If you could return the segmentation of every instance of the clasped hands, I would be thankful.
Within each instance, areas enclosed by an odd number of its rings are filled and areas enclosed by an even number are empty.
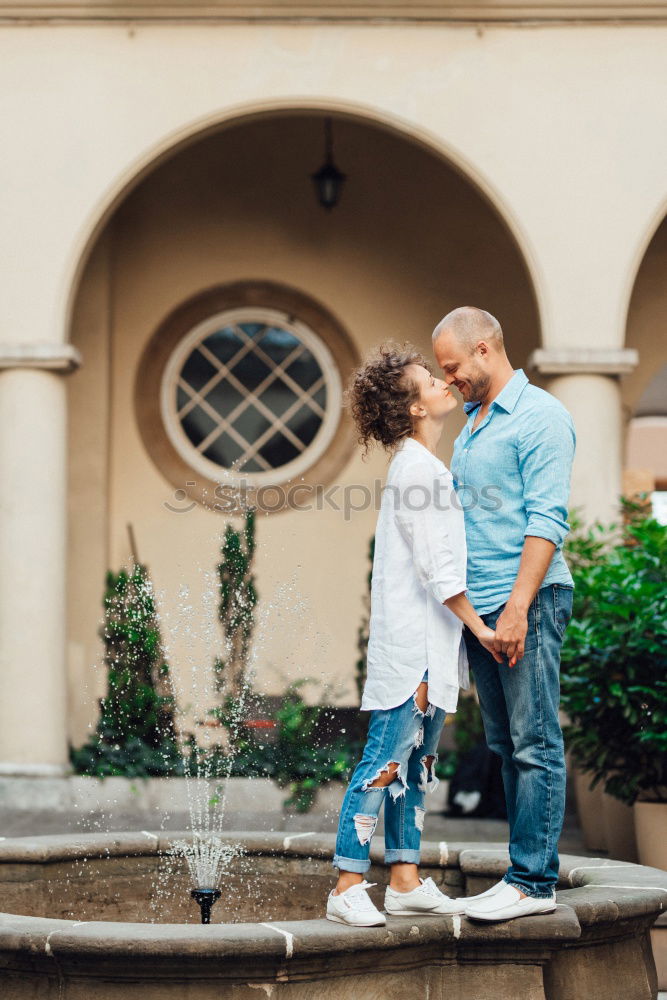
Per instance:
[[[510,668],[514,667],[523,656],[528,624],[527,613],[508,602],[497,621],[495,631],[487,626],[477,637],[480,642],[494,657],[497,662],[501,663],[506,659]]]

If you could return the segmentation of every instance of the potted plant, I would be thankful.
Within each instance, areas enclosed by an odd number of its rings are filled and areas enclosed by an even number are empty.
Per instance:
[[[667,528],[627,503],[625,523],[609,527],[596,525],[587,532],[578,531],[570,546],[570,561],[575,581],[574,615],[566,633],[562,653],[562,707],[569,719],[565,734],[573,758],[582,771],[590,774],[593,787],[601,782],[611,799],[604,802],[607,813],[617,810],[607,828],[608,848],[611,855],[632,855],[631,847],[616,849],[620,818],[634,806],[640,842],[641,861],[667,867],[667,858],[654,850],[667,844],[667,587]]]

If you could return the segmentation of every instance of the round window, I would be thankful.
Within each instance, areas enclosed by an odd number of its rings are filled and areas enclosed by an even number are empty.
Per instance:
[[[266,282],[245,282],[212,289],[184,303],[170,314],[153,334],[143,353],[135,384],[135,406],[142,439],[156,465],[174,486],[208,507],[219,508],[215,501],[221,490],[243,490],[243,506],[253,503],[258,490],[289,484],[326,485],[349,458],[354,448],[354,430],[342,407],[342,384],[359,357],[347,333],[327,309],[299,291]],[[291,505],[291,501],[278,499],[272,510]]]
[[[222,469],[233,472],[239,479],[256,484],[283,483],[308,468],[326,449],[336,431],[341,409],[341,379],[328,347],[303,323],[276,309],[240,308],[212,316],[193,328],[176,348],[164,372],[161,396],[163,419],[174,446],[193,467],[214,478]]]

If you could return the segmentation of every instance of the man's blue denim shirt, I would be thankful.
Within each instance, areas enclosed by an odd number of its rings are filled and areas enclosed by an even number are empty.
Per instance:
[[[536,536],[551,540],[557,547],[541,586],[558,583],[572,586],[572,576],[560,550],[569,529],[567,518],[571,470],[576,440],[573,422],[569,413],[555,397],[530,383],[520,368],[492,402],[487,416],[473,433],[472,427],[479,402],[463,404],[469,419],[455,442],[451,469],[457,494],[465,513],[468,595],[477,612],[482,614],[495,610],[507,601],[517,577],[525,536]]]

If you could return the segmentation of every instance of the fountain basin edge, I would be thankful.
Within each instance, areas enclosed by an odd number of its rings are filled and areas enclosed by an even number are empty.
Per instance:
[[[667,907],[667,873],[633,864],[569,856],[562,856],[557,909],[553,914],[493,924],[477,924],[458,916],[387,918],[386,928],[353,928],[323,919],[326,891],[332,880],[333,835],[231,832],[222,839],[243,844],[248,864],[265,872],[265,883],[289,889],[291,880],[313,914],[309,919],[273,919],[260,911],[254,921],[200,925],[193,911],[191,923],[95,920],[95,872],[110,864],[121,892],[136,893],[135,871],[151,871],[179,834],[143,833],[34,837],[0,841],[0,911],[11,901],[25,910],[32,898],[36,913],[0,912],[0,993],[4,1000],[134,1000],[190,1000],[257,1000],[258,989],[275,1000],[376,999],[484,1000],[523,997],[533,1000],[583,1000],[599,996],[609,1000],[655,1000],[657,985],[649,938],[650,927]],[[422,845],[422,869],[452,895],[470,895],[492,884],[505,871],[508,859],[505,846],[443,843]],[[46,913],[66,904],[54,897],[54,887],[77,886],[74,875],[63,882],[63,872],[84,870],[82,897],[90,901],[81,919],[60,919]],[[369,880],[384,879],[381,839],[375,838]],[[285,914],[289,905],[281,896],[276,904]]]

